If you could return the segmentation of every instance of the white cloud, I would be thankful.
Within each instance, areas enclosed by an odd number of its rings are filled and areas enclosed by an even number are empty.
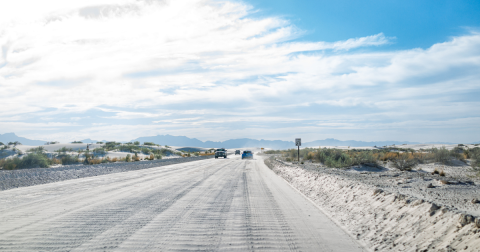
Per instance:
[[[299,42],[294,40],[304,33],[288,21],[277,17],[250,18],[251,7],[240,2],[187,0],[177,1],[96,1],[13,1],[0,4],[0,100],[0,119],[12,126],[18,122],[35,127],[38,117],[57,119],[60,115],[81,125],[87,111],[101,111],[99,118],[111,120],[88,124],[82,134],[107,134],[107,127],[115,127],[115,134],[130,131],[133,123],[125,125],[123,120],[151,120],[151,124],[137,129],[136,134],[159,133],[197,134],[208,135],[211,125],[223,125],[230,132],[237,132],[240,137],[248,137],[247,128],[273,127],[269,134],[285,132],[292,129],[291,122],[296,122],[299,130],[321,129],[316,127],[348,125],[351,129],[380,128],[384,125],[401,125],[421,117],[423,121],[455,120],[480,117],[479,102],[470,98],[469,93],[479,92],[480,34],[471,33],[425,49],[379,52],[374,48],[390,43],[391,39],[379,34],[333,42]],[[69,124],[54,126],[69,135]],[[351,50],[362,47],[371,47],[368,51],[356,52]],[[315,123],[311,120],[331,120],[328,122]],[[168,123],[177,126],[174,132]],[[469,125],[477,121],[464,121]],[[324,108],[336,111],[332,114]]]

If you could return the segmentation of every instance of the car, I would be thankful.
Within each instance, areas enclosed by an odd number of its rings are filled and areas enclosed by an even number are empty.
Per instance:
[[[235,155],[238,155],[236,154],[241,155],[241,151],[240,150],[236,150],[235,153]]]
[[[226,149],[222,148],[218,149],[215,152],[215,158],[222,157],[227,158],[227,153]]]
[[[252,151],[248,150],[245,150],[242,155],[242,159],[253,159],[253,155]]]

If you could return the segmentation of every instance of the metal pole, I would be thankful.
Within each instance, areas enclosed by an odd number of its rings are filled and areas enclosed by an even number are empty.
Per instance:
[[[298,164],[299,162],[299,145],[298,147]]]

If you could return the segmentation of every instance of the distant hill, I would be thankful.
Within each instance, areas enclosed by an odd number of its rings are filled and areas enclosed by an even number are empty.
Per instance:
[[[146,137],[140,137],[131,141],[148,142],[153,142],[160,145],[179,146],[201,147],[205,148],[216,147],[233,148],[256,147],[260,147],[276,149],[284,149],[295,148],[295,145],[293,141],[272,140],[260,140],[244,138],[242,139],[234,139],[216,142],[214,141],[201,141],[195,138],[190,138],[183,136],[161,135]],[[319,140],[303,143],[302,147],[334,146],[349,146],[353,147],[376,146],[410,144],[417,144],[416,142],[400,141],[385,141],[369,142],[349,140],[350,141],[343,141],[331,138],[332,139]]]
[[[32,140],[22,137],[15,135],[15,133],[7,133],[3,134],[0,134],[0,142],[3,142],[4,144],[8,144],[8,142],[13,142],[17,141],[24,145],[32,145],[34,146],[39,145],[43,145],[48,141],[38,140]]]
[[[92,140],[88,138],[89,139],[79,140],[83,143],[93,143],[102,142],[104,143],[109,141],[104,140],[100,141],[96,140]]]
[[[183,136],[161,135],[154,136],[140,137],[130,141],[151,142],[162,145],[190,147],[197,147],[208,148],[223,147],[229,149],[235,148],[256,147],[261,147],[275,149],[286,149],[295,148],[294,141],[270,140],[259,140],[246,138],[238,139],[234,139],[223,141],[202,141],[195,138],[190,138]],[[303,140],[302,147],[335,146],[347,146],[356,147],[377,146],[410,144],[419,144],[418,142],[398,141],[375,141],[371,142],[350,140],[344,141],[330,138],[328,139],[311,141],[306,143],[304,138]],[[18,141],[24,145],[43,145],[48,141],[38,140],[32,140],[15,135],[15,133],[7,133],[3,134],[0,134],[0,142],[6,143]],[[84,143],[95,143],[99,141],[95,140],[89,139],[79,140]],[[453,144],[455,143],[441,142],[430,142],[429,144]],[[105,139],[100,142],[107,142]],[[479,141],[471,143],[480,143]]]

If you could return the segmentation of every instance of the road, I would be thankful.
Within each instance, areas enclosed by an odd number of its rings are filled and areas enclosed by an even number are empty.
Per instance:
[[[226,159],[212,159],[121,173],[105,175],[8,190],[0,192],[0,251],[235,251],[363,251],[359,245],[315,206],[264,165],[260,156],[252,160],[242,160],[237,156],[231,155]]]

